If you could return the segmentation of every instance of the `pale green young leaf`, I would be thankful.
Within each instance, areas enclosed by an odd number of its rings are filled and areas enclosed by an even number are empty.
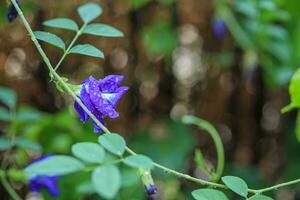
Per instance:
[[[103,148],[98,144],[89,142],[81,142],[83,143],[78,143],[73,145],[72,148],[72,154],[84,161],[92,163],[102,163],[104,160],[105,156],[105,152]]]
[[[0,107],[0,121],[10,121],[11,119],[11,113],[6,108]]]
[[[89,44],[84,44],[82,45],[77,45],[73,47],[70,51],[70,53],[75,54],[79,54],[89,56],[101,58],[104,58],[104,56],[103,52],[98,49],[94,46]]]
[[[153,161],[148,157],[144,155],[132,155],[127,157],[123,160],[124,164],[125,164],[132,167],[136,168],[151,169],[153,168]]]
[[[221,178],[224,183],[229,189],[243,197],[247,197],[248,193],[248,187],[245,181],[242,179],[238,177],[232,176],[225,176]]]
[[[16,95],[15,91],[9,88],[0,86],[0,103],[4,103],[6,105],[10,108],[14,108],[16,105]]]
[[[64,50],[65,48],[65,44],[63,40],[54,34],[47,32],[39,31],[35,31],[34,34],[37,39],[45,42],[62,49]]]
[[[296,108],[300,108],[300,69],[298,69],[294,74],[292,78],[291,79],[289,87],[289,92],[291,100],[291,103],[283,108],[282,108],[281,112],[284,113],[288,112],[293,109]]]
[[[103,165],[105,166],[98,167],[93,171],[92,176],[92,182],[93,186],[98,194],[102,197],[106,199],[113,199],[117,194],[120,188],[121,184],[121,177],[119,169],[116,166],[112,165]]]
[[[98,4],[94,3],[88,3],[83,5],[78,8],[78,12],[82,20],[86,23],[88,23],[92,21],[98,17],[102,14],[102,9]]]
[[[84,34],[96,35],[97,36],[114,37],[122,37],[125,35],[122,32],[115,28],[111,26],[104,24],[96,23],[98,24],[91,24],[86,27],[83,31]]]
[[[291,102],[294,107],[300,108],[300,69],[298,69],[293,76],[291,80],[290,86],[289,87],[289,91],[291,98]]]
[[[249,198],[249,200],[274,200],[270,197],[264,195],[258,194],[256,195],[255,195]]]
[[[212,189],[200,189],[192,191],[192,197],[193,195],[194,199],[199,200],[228,200],[228,199],[225,195],[225,194],[220,191]]]
[[[113,133],[111,134],[104,134],[100,136],[99,135],[98,141],[103,147],[112,153],[119,156],[122,156],[125,150],[126,144],[125,140],[118,134]]]
[[[44,22],[43,21],[43,25],[50,27],[57,28],[65,29],[69,30],[76,31],[78,30],[78,26],[75,21],[72,20],[67,18],[54,18],[56,19],[51,19]]]
[[[56,155],[40,161],[31,164],[24,169],[24,172],[28,175],[36,175],[40,174],[52,176],[53,175],[63,175],[68,174],[79,171],[80,170],[84,168],[84,164],[80,161],[72,157],[63,155]]]

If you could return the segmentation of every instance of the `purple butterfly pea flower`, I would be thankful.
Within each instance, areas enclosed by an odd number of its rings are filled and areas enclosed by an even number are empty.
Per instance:
[[[14,21],[18,16],[18,13],[16,9],[12,3],[10,3],[7,11],[7,18],[10,23]],[[20,7],[20,0],[16,0],[17,3]]]
[[[60,176],[54,176],[56,175],[51,176],[43,175],[32,175],[34,176],[29,177],[29,186],[31,191],[39,193],[42,189],[46,189],[51,196],[54,197],[55,197],[59,196],[60,192],[59,188],[57,187],[57,183],[60,178]],[[43,160],[47,159],[53,155],[45,155],[47,156],[43,156],[37,159],[32,161],[28,166],[32,165],[31,164],[39,162]]]
[[[109,75],[102,79],[97,80],[91,76],[83,82],[80,92],[80,98],[83,103],[96,118],[103,124],[105,124],[104,117],[115,118],[119,117],[119,113],[114,109],[119,101],[123,95],[129,88],[125,86],[120,86],[125,76],[119,75]],[[82,121],[85,122],[90,119],[89,118],[88,114],[83,110],[77,102],[75,102],[74,105],[75,110],[77,111]],[[94,132],[98,133],[103,130],[93,121],[94,128]]]
[[[213,33],[214,37],[218,40],[223,40],[223,39],[225,36],[227,29],[225,22],[220,18],[218,18],[218,17],[214,19],[213,24]]]

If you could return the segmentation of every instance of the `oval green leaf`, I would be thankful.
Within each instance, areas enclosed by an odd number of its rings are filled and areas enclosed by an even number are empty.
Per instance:
[[[54,19],[48,20],[43,23],[43,25],[50,27],[57,28],[65,29],[69,30],[76,31],[78,30],[78,26],[75,21],[71,20],[72,19],[62,18],[58,18]]]
[[[37,39],[45,42],[62,49],[64,50],[65,48],[65,44],[63,40],[54,34],[47,32],[39,31],[35,31],[34,34]]]
[[[78,12],[82,20],[86,23],[88,23],[100,16],[102,13],[102,9],[98,4],[94,3],[88,3],[83,5],[78,8]]]
[[[78,54],[90,56],[95,57],[104,58],[104,56],[103,52],[98,49],[94,46],[89,44],[84,44],[82,45],[77,45],[73,47],[70,51],[70,53],[74,54]]]
[[[0,150],[2,151],[3,150],[7,150],[11,148],[11,142],[7,139],[9,138],[0,137]]]
[[[199,200],[228,200],[228,199],[225,195],[225,194],[220,191],[212,189],[197,189],[199,190],[194,190],[192,193],[192,197],[193,195],[194,199]]]
[[[256,195],[255,195],[249,198],[249,200],[274,200],[270,197],[264,195],[258,194]]]
[[[92,163],[102,163],[104,160],[105,156],[105,152],[103,148],[99,145],[95,143],[87,142],[81,142],[83,143],[78,143],[73,145],[72,148],[72,154],[84,161]]]
[[[151,169],[153,168],[153,161],[148,157],[144,155],[140,155],[136,154],[138,155],[132,155],[127,157],[123,160],[124,164],[125,164],[132,167],[136,168]]]
[[[99,135],[98,141],[103,147],[112,153],[119,156],[122,156],[125,150],[126,144],[125,140],[118,134],[113,133],[111,134],[104,134],[100,136]]]
[[[16,138],[15,143],[16,146],[27,149],[35,151],[42,151],[42,146],[37,143],[32,141],[25,138],[19,137],[21,138]]]
[[[120,188],[121,184],[121,176],[119,170],[116,166],[112,165],[105,165],[95,169],[92,174],[92,182],[93,186],[98,194],[102,197],[108,199],[113,199],[117,194]]]
[[[122,32],[115,28],[111,26],[104,24],[96,23],[98,24],[91,24],[86,27],[83,31],[84,34],[88,34],[97,36],[114,37],[122,37],[125,35]]]
[[[0,121],[10,121],[11,119],[11,113],[6,108],[0,107]]]
[[[5,104],[6,105],[10,108],[14,108],[16,105],[16,92],[13,90],[9,88],[0,86],[0,102]]]
[[[248,187],[245,181],[242,179],[238,177],[232,176],[226,176],[221,178],[224,183],[229,189],[243,197],[247,197],[248,193]]]
[[[63,175],[75,172],[80,170],[84,168],[84,164],[80,161],[72,157],[68,156],[60,155],[56,155],[58,156],[53,156],[49,158],[32,164],[25,168],[24,171],[27,175],[31,176],[32,175],[36,175],[41,174],[50,176],[55,175]]]

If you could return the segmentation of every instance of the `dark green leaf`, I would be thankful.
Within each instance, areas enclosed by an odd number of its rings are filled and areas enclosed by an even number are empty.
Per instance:
[[[123,155],[124,151],[125,151],[126,143],[124,139],[118,134],[113,133],[111,134],[105,134],[101,135],[98,139],[98,142],[106,149],[112,153],[119,156]]]
[[[98,24],[91,24],[86,27],[83,31],[83,33],[93,35],[99,36],[114,37],[120,37],[124,36],[122,32],[121,32],[117,29],[111,26],[104,24],[96,23]]]
[[[295,133],[296,131],[296,136],[299,143],[300,141],[300,111],[298,111],[296,121],[296,128]]]
[[[10,121],[11,119],[11,113],[6,108],[0,107],[0,121]]]
[[[222,180],[229,189],[236,193],[240,195],[240,196],[247,197],[248,193],[248,187],[245,181],[242,179],[238,177],[232,176],[226,176],[222,177]]]
[[[64,50],[65,48],[65,44],[63,40],[54,34],[47,32],[39,31],[35,31],[34,34],[36,38],[40,40],[45,42],[62,49]]]
[[[0,138],[0,149],[1,151],[10,149],[11,147],[11,143],[7,138],[1,137]]]
[[[95,189],[92,183],[90,182],[92,181],[87,181],[82,183],[76,188],[76,190],[77,192],[83,194],[91,194],[96,193]]]
[[[94,3],[88,3],[83,5],[78,8],[78,12],[82,20],[86,23],[88,23],[100,16],[102,13],[102,9],[98,4]]]
[[[74,54],[78,54],[90,56],[95,57],[104,58],[104,56],[103,52],[98,49],[95,47],[89,44],[84,44],[82,45],[77,45],[73,47],[70,51],[70,53]]]
[[[267,196],[259,194],[255,195],[248,199],[251,200],[273,200],[273,199]]]
[[[98,144],[89,142],[81,142],[83,143],[78,143],[72,146],[72,153],[77,157],[84,161],[92,163],[102,163],[105,157],[105,152],[103,148]]]
[[[63,175],[75,172],[80,170],[84,167],[83,163],[73,157],[61,155],[56,155],[58,156],[53,156],[49,158],[32,164],[25,168],[25,173],[30,176],[31,175],[36,175],[40,174],[52,176],[53,175]]]
[[[116,166],[112,165],[105,165],[95,169],[92,174],[92,183],[97,192],[101,197],[109,199],[113,199],[117,194],[120,188],[121,184],[121,178],[119,170]]]
[[[154,168],[153,167],[153,162],[149,157],[142,155],[132,155],[127,157],[123,160],[123,161],[126,165],[137,168],[150,169]]]
[[[65,18],[58,18],[54,19],[48,20],[43,23],[43,25],[51,27],[64,29],[76,31],[78,30],[78,25],[73,20]]]
[[[42,151],[42,146],[37,143],[34,142],[25,138],[17,138],[15,141],[15,145],[22,148],[29,149],[35,151]]]
[[[0,102],[3,103],[11,108],[14,108],[16,104],[16,95],[15,91],[9,88],[0,86]]]
[[[194,190],[192,193],[192,197],[193,195],[194,199],[199,200],[228,200],[228,198],[221,192],[217,190],[211,189],[197,189],[199,190]]]

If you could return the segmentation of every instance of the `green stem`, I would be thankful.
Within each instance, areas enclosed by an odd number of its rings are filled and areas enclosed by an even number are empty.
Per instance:
[[[54,69],[56,71],[61,65],[66,56],[70,53],[69,52],[77,40],[80,36],[81,35],[82,35],[84,29],[86,28],[87,24],[88,23],[84,23],[82,27],[79,29],[71,42],[68,47],[65,51],[63,55],[57,64]]]
[[[34,35],[32,30],[28,22],[24,16],[23,13],[16,2],[16,0],[11,0],[12,3],[16,9],[22,21],[32,40],[43,59],[51,74],[57,81],[61,83],[62,86],[70,96],[72,96],[74,99],[91,118],[106,134],[112,133],[95,117],[81,101],[72,90],[56,72],[53,68],[48,58]],[[202,185],[212,186],[213,187],[223,189],[228,189],[225,185],[199,179],[183,173],[178,172],[174,170],[161,165],[155,162],[154,161],[154,166],[165,171],[166,172],[174,175],[191,181]],[[290,185],[300,182],[300,178],[296,180],[292,181],[267,188],[258,190],[249,189],[248,191],[252,193],[256,193],[268,191],[273,189]],[[136,155],[134,154],[137,154],[128,147],[126,147],[126,151],[130,154]],[[15,198],[15,200],[19,200],[21,198]],[[3,181],[5,182],[1,184],[6,184],[7,182]]]
[[[208,122],[199,118],[192,116],[184,116],[182,120],[183,120],[184,123],[196,125],[200,128],[206,130],[212,138],[214,142],[216,148],[217,154],[217,166],[215,175],[212,177],[214,181],[218,181],[221,177],[223,173],[225,160],[223,143],[216,129]]]
[[[13,188],[8,181],[5,176],[5,174],[2,174],[1,177],[1,182],[4,187],[12,198],[12,199],[17,200],[22,200],[22,199]]]

